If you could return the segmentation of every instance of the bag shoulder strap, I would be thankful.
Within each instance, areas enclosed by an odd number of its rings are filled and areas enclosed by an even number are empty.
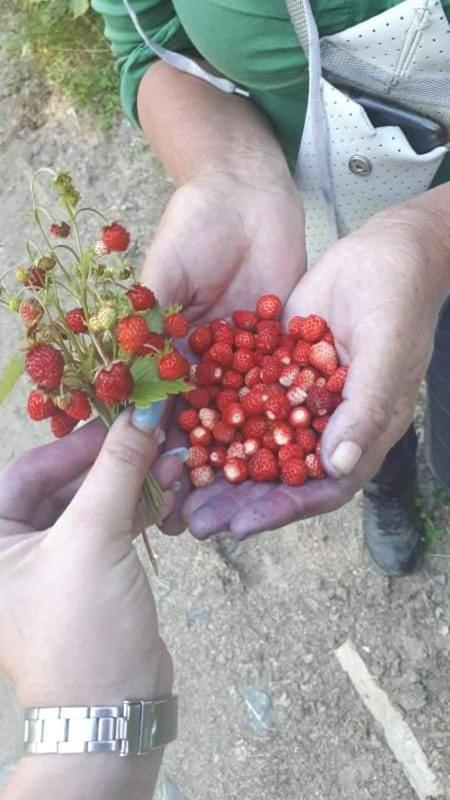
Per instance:
[[[308,25],[305,7],[303,0],[285,0],[286,6],[299,42],[307,58],[309,54],[309,46]]]

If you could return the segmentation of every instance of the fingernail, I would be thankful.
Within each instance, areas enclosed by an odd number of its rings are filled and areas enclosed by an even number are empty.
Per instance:
[[[146,432],[156,429],[159,425],[165,408],[165,401],[159,401],[146,408],[135,408],[132,414],[132,422],[135,427]]]
[[[177,458],[183,463],[187,461],[189,457],[189,453],[188,449],[183,447],[178,447],[180,448],[175,448],[168,450],[163,453],[163,456],[173,456]]]
[[[182,486],[181,482],[179,481],[175,481],[171,484],[170,489],[175,493],[179,492]]]
[[[166,433],[162,430],[160,430],[158,436],[158,445],[162,445],[166,440]]]
[[[344,441],[339,444],[330,458],[330,463],[341,476],[345,476],[351,473],[356,466],[360,459],[362,454],[362,449],[357,443],[350,441]]]

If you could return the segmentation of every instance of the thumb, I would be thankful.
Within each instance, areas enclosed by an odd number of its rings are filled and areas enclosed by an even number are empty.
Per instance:
[[[114,536],[119,537],[131,533],[134,517],[145,477],[158,452],[159,421],[162,404],[155,404],[153,420],[147,420],[145,426],[138,427],[141,418],[128,409],[119,416],[110,430],[95,462],[79,491],[58,522],[58,528],[61,529],[95,531],[102,538],[102,534],[109,542]],[[154,427],[149,426],[153,421]]]

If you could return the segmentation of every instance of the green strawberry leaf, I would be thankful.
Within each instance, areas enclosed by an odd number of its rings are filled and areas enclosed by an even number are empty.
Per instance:
[[[137,407],[147,407],[154,403],[165,399],[170,395],[177,395],[183,392],[189,391],[192,387],[181,380],[175,381],[157,381],[150,383],[143,383],[136,385],[133,393],[131,399]]]
[[[23,375],[25,368],[25,363],[23,353],[14,354],[5,368],[2,376],[0,380],[0,403],[2,405],[11,392],[19,379]]]
[[[162,334],[164,327],[164,319],[163,314],[161,308],[158,303],[156,303],[151,309],[146,312],[145,317],[151,331],[157,333]]]
[[[136,359],[131,367],[131,371],[136,387],[137,385],[146,384],[159,380],[157,368],[157,360],[152,356],[148,356],[146,357]]]

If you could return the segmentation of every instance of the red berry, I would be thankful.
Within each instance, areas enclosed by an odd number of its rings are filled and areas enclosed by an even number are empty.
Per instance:
[[[238,310],[233,313],[232,317],[233,321],[237,328],[242,329],[248,331],[253,331],[255,328],[258,320],[256,314],[250,311],[242,310]]]
[[[280,384],[285,387],[291,387],[295,382],[298,376],[299,372],[299,368],[296,364],[292,364],[287,366],[283,366],[279,380]]]
[[[317,343],[312,345],[309,357],[311,364],[327,376],[331,376],[337,369],[338,365],[338,358],[334,346],[322,340]]]
[[[252,350],[255,348],[255,338],[253,334],[248,331],[242,330],[244,331],[237,331],[235,335],[234,345],[237,349],[241,349]]]
[[[255,454],[262,444],[258,438],[246,438],[243,442],[244,453],[247,458],[249,458]]]
[[[223,419],[226,424],[234,428],[237,427],[242,427],[245,423],[245,413],[243,407],[238,403],[231,403],[224,408],[223,413]]]
[[[309,392],[306,401],[307,408],[311,411],[314,416],[324,416],[332,412],[335,408],[336,398],[329,390],[324,387],[318,386],[313,386]]]
[[[225,388],[229,388],[237,390],[241,388],[244,382],[243,376],[238,371],[234,370],[229,370],[224,373],[222,380],[222,386]]]
[[[274,438],[273,430],[269,430],[262,436],[262,444],[263,448],[276,452],[278,451],[279,447]]]
[[[80,421],[89,419],[92,414],[92,411],[89,399],[85,392],[79,389],[72,389],[70,392],[70,400],[68,405],[65,409],[65,413],[74,420]]]
[[[164,349],[165,345],[165,341],[163,337],[158,333],[150,332],[147,336],[142,346],[137,350],[135,354],[140,357],[153,356],[158,355]]]
[[[327,323],[320,316],[312,314],[306,317],[299,323],[300,337],[306,341],[312,343],[317,342],[320,340],[327,329]]]
[[[58,413],[58,410],[50,396],[37,390],[32,390],[28,396],[27,409],[30,418],[35,421],[41,421],[50,417]]]
[[[286,396],[277,394],[275,394],[268,398],[265,404],[265,413],[269,420],[282,420],[287,418],[291,410],[291,407]]]
[[[240,373],[247,373],[251,368],[255,366],[255,360],[253,352],[250,350],[240,349],[235,352],[233,356],[232,369]]]
[[[228,343],[224,342],[216,342],[208,349],[208,356],[214,361],[223,366],[230,366],[233,360],[233,351],[231,347]]]
[[[77,424],[77,422],[62,411],[59,411],[51,417],[50,425],[53,435],[57,438],[61,438],[71,433]]]
[[[194,468],[190,472],[190,476],[192,484],[197,488],[200,488],[210,483],[214,480],[214,474],[211,465],[205,465],[203,466]]]
[[[256,367],[252,367],[246,375],[244,379],[245,384],[248,388],[252,388],[256,383],[260,382],[261,378],[261,371],[259,366],[254,366]]]
[[[307,392],[313,387],[318,376],[318,372],[312,367],[306,367],[301,370],[294,384]]]
[[[37,288],[41,288],[45,285],[46,279],[46,275],[45,271],[39,268],[30,268],[27,272],[26,278],[24,279],[23,284],[28,287],[31,286]]]
[[[129,299],[132,306],[135,311],[144,311],[152,308],[156,301],[154,293],[147,287],[141,284],[134,284],[127,292],[126,294]]]
[[[248,478],[248,468],[246,462],[240,458],[236,457],[228,458],[224,466],[224,474],[225,478],[229,483],[236,484],[242,483],[244,481]]]
[[[268,424],[265,418],[261,416],[256,416],[247,420],[243,428],[243,434],[245,439],[249,438],[250,439],[254,438],[261,439],[266,432],[268,428]]]
[[[294,459],[304,461],[304,452],[302,447],[298,444],[293,443],[289,443],[281,447],[278,452],[278,458],[280,465],[289,460]]]
[[[291,337],[295,340],[302,339],[302,325],[304,318],[299,316],[295,316],[289,321],[288,326],[288,332]]]
[[[292,407],[296,407],[304,403],[307,396],[306,392],[298,386],[292,386],[287,390],[286,396],[289,402]]]
[[[202,325],[195,329],[191,334],[189,338],[189,344],[193,352],[197,354],[201,354],[207,351],[213,341],[211,329],[209,325]]]
[[[266,384],[271,384],[279,380],[282,370],[282,364],[270,356],[265,356],[262,363],[260,371],[261,381]]]
[[[287,365],[291,364],[292,360],[292,355],[288,347],[280,344],[280,346],[275,349],[272,356],[274,360],[282,365],[288,366]]]
[[[226,452],[225,448],[218,446],[212,448],[209,454],[209,460],[214,469],[222,469],[226,461]]]
[[[51,224],[50,231],[51,235],[56,237],[63,238],[67,238],[70,233],[70,226],[64,221],[59,224],[55,223]]]
[[[205,447],[198,445],[192,445],[188,451],[189,455],[186,461],[186,466],[190,469],[203,466],[208,463],[209,459],[209,455],[208,451]]]
[[[217,385],[213,385],[209,387],[208,388],[208,392],[210,396],[210,398],[213,404],[216,403],[216,399],[218,395],[221,390],[219,386]]]
[[[308,469],[305,461],[294,458],[283,462],[281,466],[281,479],[287,484],[291,486],[300,486],[305,482],[308,477]]]
[[[257,300],[256,312],[260,319],[272,320],[273,319],[278,319],[282,310],[282,301],[275,295],[264,295]]]
[[[210,395],[208,389],[201,387],[192,390],[184,395],[189,404],[195,409],[200,409],[204,407],[207,407],[210,401]]]
[[[332,392],[336,393],[340,393],[344,387],[348,371],[348,367],[339,367],[329,378],[326,384],[327,389]]]
[[[230,444],[233,440],[235,436],[235,429],[220,419],[216,424],[213,429],[213,433],[214,439],[218,442],[222,444]]]
[[[212,385],[221,381],[223,374],[223,368],[218,364],[212,361],[204,361],[198,365],[196,376],[197,381],[200,385],[207,386]]]
[[[86,318],[83,309],[79,308],[74,308],[65,313],[65,320],[67,325],[71,330],[77,334],[87,333],[88,327],[86,323]]]
[[[103,227],[102,232],[102,240],[104,245],[109,251],[120,252],[126,251],[129,245],[130,237],[129,233],[123,226],[114,221],[111,225]]]
[[[25,300],[20,304],[20,314],[22,319],[25,323],[30,333],[35,326],[43,314],[43,310],[39,303],[33,299]]]
[[[330,344],[334,345],[335,343],[335,339],[330,329],[327,329],[324,334],[323,333],[322,339]]]
[[[247,415],[261,415],[265,409],[265,404],[269,396],[267,389],[264,385],[262,389],[255,385],[250,391],[241,401],[242,407]]]
[[[59,387],[64,369],[64,363],[61,353],[51,345],[47,344],[36,344],[27,352],[25,363],[26,372],[33,381],[43,387],[49,389],[55,389]]]
[[[281,447],[290,443],[294,437],[294,432],[292,428],[286,423],[281,422],[275,425],[273,431],[273,437],[276,444]]]
[[[188,335],[189,329],[189,323],[182,313],[174,313],[167,316],[164,321],[164,331],[167,336],[174,339],[181,339]]]
[[[159,377],[163,380],[175,380],[189,376],[189,363],[174,347],[170,352],[162,356],[158,363],[158,369]]]
[[[94,386],[96,395],[101,402],[111,405],[127,400],[133,392],[134,386],[134,381],[129,368],[123,361],[118,361],[107,367],[101,369],[96,378]]]
[[[311,424],[311,420],[312,418],[311,413],[308,409],[303,406],[299,406],[292,409],[289,418],[289,422],[292,427],[297,428],[309,428]]]
[[[314,452],[316,447],[317,441],[317,436],[315,432],[310,428],[306,429],[300,428],[296,428],[296,441],[302,448],[305,453],[309,453]]]
[[[267,333],[280,337],[280,339],[283,334],[283,330],[281,322],[278,320],[272,320],[262,319],[257,322],[256,329],[258,334]]]
[[[260,333],[258,333],[255,339],[256,343],[256,349],[265,354],[272,354],[274,350],[278,347],[280,340],[280,334],[272,331],[263,331]]]
[[[177,421],[179,427],[183,430],[188,432],[195,428],[195,427],[199,425],[199,417],[198,412],[193,408],[183,410],[178,416]]]
[[[238,401],[239,397],[238,392],[234,389],[227,389],[219,390],[216,401],[217,408],[222,412],[225,406]]]
[[[271,451],[265,448],[260,448],[250,460],[248,464],[249,476],[255,481],[268,481],[275,480],[279,474],[279,469],[276,457]]]
[[[235,334],[233,329],[231,325],[224,320],[216,320],[211,323],[211,329],[213,337],[214,342],[222,342],[231,345],[234,343],[234,338]]]
[[[319,455],[313,453],[306,455],[305,461],[308,472],[310,478],[315,479],[322,479],[326,477],[325,472],[322,467]]]
[[[219,413],[215,410],[210,408],[202,408],[199,412],[199,417],[201,425],[208,430],[213,430],[214,426],[220,417]]]
[[[192,445],[199,445],[203,447],[207,447],[211,442],[212,436],[210,431],[203,427],[204,426],[199,425],[190,431],[189,436],[190,441]]]
[[[314,385],[320,387],[325,387],[327,382],[326,378],[322,376],[318,378],[317,378]]]
[[[311,348],[311,344],[307,342],[303,341],[299,341],[296,346],[293,352],[292,357],[295,363],[296,363],[300,366],[308,366],[310,362],[309,363],[309,359]]]
[[[227,460],[234,458],[238,458],[241,459],[246,460],[246,456],[244,446],[242,442],[237,441],[233,441],[230,445],[227,450]]]
[[[319,434],[322,434],[325,429],[327,424],[328,424],[330,418],[327,414],[327,416],[317,417],[317,418],[313,420],[312,425],[313,429]]]
[[[119,343],[123,350],[130,353],[136,353],[144,344],[146,339],[150,332],[146,321],[143,316],[130,315],[121,319],[117,326],[117,338]]]

